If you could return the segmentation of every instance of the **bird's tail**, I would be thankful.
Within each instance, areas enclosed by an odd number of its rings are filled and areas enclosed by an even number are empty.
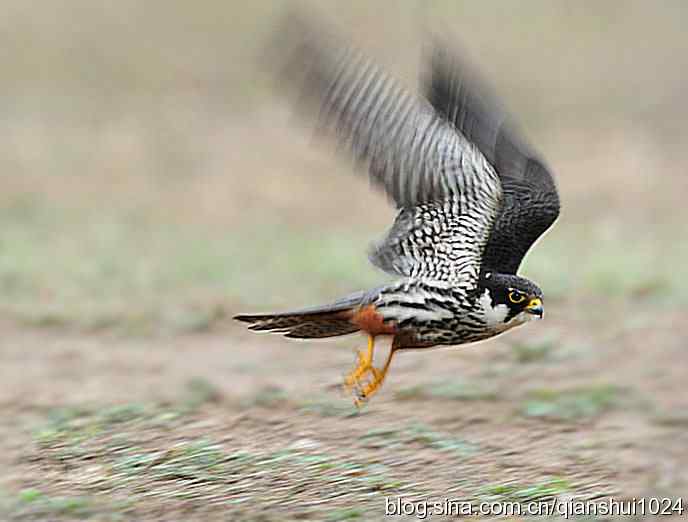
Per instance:
[[[328,305],[309,308],[296,311],[273,314],[241,314],[234,317],[236,320],[250,324],[249,329],[253,331],[280,333],[289,338],[307,339],[312,338],[324,338],[345,335],[359,331],[359,327],[351,322],[355,310],[364,303],[366,293],[360,292],[348,296]]]

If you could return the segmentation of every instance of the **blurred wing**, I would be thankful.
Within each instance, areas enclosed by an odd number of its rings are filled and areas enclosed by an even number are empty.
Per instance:
[[[504,195],[503,204],[486,248],[483,259],[484,269],[515,274],[523,258],[534,242],[551,226],[558,216],[560,207],[558,194],[552,175],[537,155],[524,141],[488,88],[483,85],[466,63],[448,52],[445,45],[435,41],[424,80],[424,90],[434,109],[455,126],[458,131],[475,145],[495,168],[500,178]]]
[[[379,244],[370,259],[384,270],[405,275],[427,273],[429,261],[444,263],[442,270],[431,273],[453,274],[472,266],[471,273],[480,266],[482,252],[499,207],[501,189],[498,176],[479,150],[456,131],[451,123],[440,117],[428,102],[409,93],[358,52],[315,30],[301,18],[290,17],[277,34],[280,53],[286,49],[293,53],[287,67],[288,79],[302,87],[302,101],[315,104],[321,129],[335,136],[340,145],[349,151],[358,163],[366,165],[371,181],[383,189],[407,215],[413,215],[414,227],[408,227],[408,218],[394,225],[386,242]],[[452,252],[440,260],[432,259],[433,251],[427,251],[441,234],[448,233],[452,237],[440,246]],[[425,230],[425,251],[411,248],[404,238],[418,230]],[[439,218],[417,211],[418,205],[427,205],[424,209],[447,209],[447,216]]]

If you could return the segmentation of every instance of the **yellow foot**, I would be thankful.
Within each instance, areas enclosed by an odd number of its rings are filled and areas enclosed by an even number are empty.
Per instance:
[[[372,368],[372,364],[374,352],[374,337],[369,336],[367,353],[365,354],[360,349],[357,353],[357,357],[356,368],[349,374],[345,378],[345,387],[349,390],[357,386],[362,377]]]
[[[368,379],[361,379],[357,381],[355,387],[353,387],[354,399],[355,405],[360,408],[381,386],[384,380],[385,373],[377,368],[370,366],[366,372]]]
[[[360,380],[372,367],[372,361],[365,356],[362,351],[357,351],[357,357],[356,368],[345,377],[345,388],[350,389],[357,385]]]
[[[361,407],[372,395],[378,391],[384,380],[396,348],[392,348],[382,369],[378,369],[372,365],[373,354],[372,337],[367,355],[363,355],[360,351],[357,357],[357,366],[345,379],[345,386],[347,390],[354,395],[354,402],[357,407]]]

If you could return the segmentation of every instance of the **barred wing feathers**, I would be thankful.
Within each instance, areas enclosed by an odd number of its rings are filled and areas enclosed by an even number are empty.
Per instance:
[[[406,276],[427,276],[444,278],[477,277],[482,253],[501,201],[501,186],[496,172],[477,147],[456,131],[452,123],[441,117],[427,101],[408,92],[359,52],[314,29],[302,19],[291,17],[280,34],[288,36],[280,40],[280,48],[291,48],[293,54],[286,71],[291,82],[301,87],[301,100],[313,104],[317,111],[320,129],[334,136],[340,145],[351,153],[357,162],[366,166],[372,182],[383,189],[399,208],[400,213],[387,238],[374,247],[370,260],[384,270]]]
[[[523,258],[534,242],[552,225],[559,215],[560,204],[557,189],[552,175],[544,163],[522,137],[490,90],[477,76],[468,64],[457,55],[449,53],[447,44],[435,40],[424,79],[424,91],[434,108],[463,135],[477,146],[499,175],[503,191],[504,200],[484,254],[483,264],[486,270],[493,270],[503,273],[516,273]]]

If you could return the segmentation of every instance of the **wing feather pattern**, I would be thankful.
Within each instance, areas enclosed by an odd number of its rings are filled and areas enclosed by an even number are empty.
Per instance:
[[[429,276],[445,279],[477,277],[483,251],[501,202],[501,185],[494,168],[479,149],[456,130],[453,124],[437,112],[428,101],[409,92],[358,51],[343,44],[322,31],[317,31],[304,18],[292,15],[277,33],[280,51],[288,48],[292,54],[287,67],[287,80],[301,88],[300,99],[315,108],[318,114],[318,129],[334,136],[339,145],[350,153],[356,162],[365,166],[373,183],[382,188],[400,209],[400,214],[385,240],[376,245],[371,256],[372,262],[389,272],[406,276]]]
[[[448,44],[436,40],[433,44],[427,70],[424,76],[424,92],[438,113],[442,114],[462,135],[475,144],[496,170],[501,180],[504,200],[485,251],[483,260],[484,270],[492,270],[503,273],[516,273],[525,255],[535,241],[552,225],[559,215],[560,203],[553,177],[544,163],[523,139],[490,90],[479,79],[466,62],[448,51]]]

